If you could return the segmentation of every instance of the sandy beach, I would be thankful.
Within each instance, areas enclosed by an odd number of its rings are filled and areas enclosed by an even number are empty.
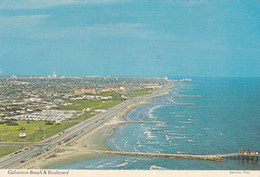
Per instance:
[[[107,138],[111,136],[114,132],[117,127],[125,123],[130,123],[124,119],[125,115],[130,111],[139,105],[148,104],[152,102],[151,98],[148,99],[141,101],[130,106],[125,110],[119,114],[120,116],[113,117],[103,124],[97,127],[91,131],[76,139],[71,141],[66,144],[61,145],[53,149],[48,152],[41,155],[34,159],[33,159],[22,165],[18,168],[27,169],[47,169],[54,168],[59,166],[76,162],[88,160],[110,156],[107,154],[95,154],[90,150],[103,151],[113,151],[106,144]],[[165,91],[161,93],[154,96],[155,97],[161,96],[169,94]]]

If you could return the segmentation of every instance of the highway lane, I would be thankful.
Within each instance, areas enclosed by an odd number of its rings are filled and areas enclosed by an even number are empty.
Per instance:
[[[26,146],[30,146],[34,144],[35,143],[25,142],[0,142],[0,146],[2,147],[9,146],[18,146],[22,147],[26,145]]]
[[[49,138],[41,142],[37,143],[33,146],[29,147],[29,149],[21,151],[17,154],[13,154],[0,159],[0,168],[5,169],[16,168],[20,164],[41,154],[49,150],[50,149],[67,142],[80,136],[88,132],[101,125],[113,117],[118,116],[125,110],[130,106],[139,102],[143,100],[151,99],[151,98],[159,96],[166,92],[166,91],[173,86],[169,84],[165,87],[154,91],[152,94],[138,97],[127,100],[111,108],[105,112],[96,115],[70,128],[65,130],[64,133],[60,133]]]

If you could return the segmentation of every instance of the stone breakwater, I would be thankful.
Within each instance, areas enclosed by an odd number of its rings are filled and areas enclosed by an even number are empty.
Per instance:
[[[93,153],[110,154],[117,155],[134,156],[152,157],[157,157],[174,158],[191,159],[203,160],[216,161],[221,161],[225,159],[224,156],[226,155],[199,155],[181,154],[165,154],[153,153],[149,153],[131,152],[127,152],[109,151],[89,151],[87,152]]]

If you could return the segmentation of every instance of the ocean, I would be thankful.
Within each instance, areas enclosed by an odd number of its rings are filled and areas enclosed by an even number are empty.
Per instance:
[[[242,147],[260,152],[260,78],[196,78],[191,82],[175,82],[175,87],[170,89],[170,94],[165,96],[154,98],[153,102],[158,104],[143,105],[136,108],[131,111],[126,115],[125,119],[131,121],[149,121],[152,123],[130,123],[119,126],[111,137],[107,139],[107,145],[115,151],[154,153],[195,154],[203,155],[206,154],[222,154],[235,153]],[[107,157],[78,162],[57,167],[59,169],[107,169],[148,170],[260,170],[260,162],[244,161],[235,160],[213,161],[164,158],[158,158],[126,156],[111,156]],[[163,104],[159,103],[192,103],[195,105],[185,105]],[[165,122],[165,124],[159,123],[153,123],[156,121]]]

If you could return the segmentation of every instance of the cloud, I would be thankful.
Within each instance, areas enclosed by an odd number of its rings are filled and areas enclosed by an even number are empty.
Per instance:
[[[155,36],[155,32],[151,31],[149,24],[139,23],[118,23],[96,24],[88,24],[79,26],[61,27],[51,27],[45,24],[46,19],[50,17],[50,15],[28,15],[24,16],[4,17],[0,17],[0,37],[3,36],[7,37],[20,38],[20,37],[25,38],[42,39],[40,38],[49,39],[77,39],[107,37],[124,37],[147,38],[151,38]]]
[[[60,28],[52,29],[50,33],[50,31],[45,33],[38,33],[40,34],[33,37],[39,36],[37,37],[41,38],[66,38],[81,39],[100,38],[109,37],[124,37],[145,38],[151,38],[154,36],[154,32],[149,30],[149,26],[148,24],[136,23],[115,23],[111,24],[95,24],[91,25],[89,24],[81,26],[73,27]]]
[[[129,37],[143,39],[164,39],[166,40],[174,38],[172,35],[153,30],[153,25],[144,23],[118,23],[88,24],[77,26],[52,26],[48,25],[48,19],[51,18],[51,15],[43,14],[38,15],[24,15],[16,16],[0,17],[0,37],[10,38],[39,39],[88,39],[110,37]]]
[[[85,35],[89,34],[100,37],[109,36],[115,36],[120,37],[124,36],[139,37],[149,37],[151,34],[152,33],[144,29],[149,26],[148,24],[136,23],[117,23],[113,24],[98,24],[82,26],[74,28],[69,29],[68,32],[70,36],[72,33],[76,34],[75,31],[76,33]]]
[[[46,30],[44,31],[46,24],[46,20],[51,16],[49,15],[19,15],[21,16],[1,17],[0,18],[0,40],[2,40],[2,38],[17,38],[15,39],[22,38],[33,38],[35,35],[43,32],[46,32]]]
[[[76,4],[105,4],[110,3],[125,2],[128,0],[3,0],[1,1],[0,2],[0,9],[36,9],[47,8],[61,5]]]
[[[0,29],[3,28],[7,27],[8,29],[13,28],[22,28],[30,26],[42,24],[45,20],[46,19],[50,17],[50,15],[20,15],[20,16],[2,17],[0,17],[0,21],[1,27]]]

